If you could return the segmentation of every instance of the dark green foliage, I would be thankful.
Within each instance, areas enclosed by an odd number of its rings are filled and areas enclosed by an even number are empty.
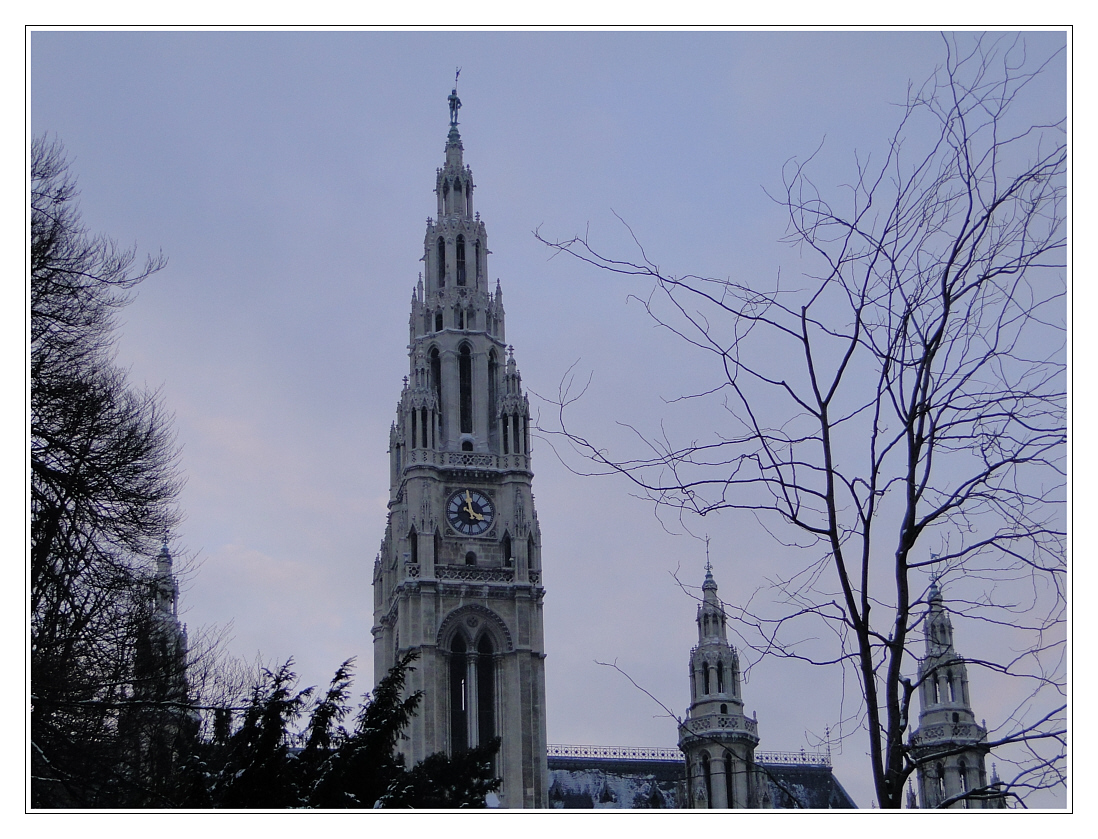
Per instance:
[[[499,780],[493,777],[493,761],[499,741],[451,758],[434,754],[408,771],[395,749],[421,698],[419,691],[405,697],[406,676],[416,656],[408,654],[392,668],[371,696],[367,696],[354,717],[355,725],[349,732],[343,725],[353,711],[347,702],[352,682],[352,661],[344,662],[337,670],[326,693],[307,708],[313,689],[294,692],[296,678],[290,661],[275,671],[263,669],[236,731],[225,735],[225,714],[214,712],[214,741],[201,744],[180,774],[180,800],[176,806],[251,809],[317,808],[324,809],[399,807],[437,808],[484,807],[486,794],[499,788]],[[307,714],[308,719],[300,736],[293,732]]]

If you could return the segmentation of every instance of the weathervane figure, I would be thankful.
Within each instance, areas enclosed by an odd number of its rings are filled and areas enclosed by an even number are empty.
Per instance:
[[[461,102],[456,93],[456,87],[461,67],[456,69],[455,78],[455,85],[450,96],[448,97],[450,114],[450,125],[455,128],[458,123],[457,115],[461,106]]]

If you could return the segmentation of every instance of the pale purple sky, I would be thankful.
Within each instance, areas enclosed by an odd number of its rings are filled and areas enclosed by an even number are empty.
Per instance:
[[[783,213],[763,192],[779,190],[783,163],[816,150],[819,179],[832,189],[852,177],[855,150],[881,154],[910,80],[922,81],[944,57],[937,32],[864,33],[35,32],[31,37],[31,130],[56,134],[70,155],[88,228],[169,258],[122,316],[117,356],[136,382],[158,386],[175,417],[186,483],[178,542],[201,563],[182,594],[189,627],[234,622],[231,652],[245,658],[296,659],[303,684],[325,684],[340,661],[357,655],[360,691],[371,687],[372,562],[383,534],[388,490],[387,434],[407,367],[407,317],[447,129],[447,98],[460,65],[461,132],[492,250],[490,273],[504,288],[508,334],[527,388],[552,395],[573,361],[594,383],[574,418],[585,435],[625,452],[620,420],[656,429],[667,399],[705,386],[711,375],[626,297],[648,289],[552,256],[531,231],[564,237],[583,232],[621,254],[629,247],[614,211],[629,223],[653,260],[674,273],[771,277],[797,271],[797,254],[776,242],[786,230]],[[688,652],[696,640],[695,605],[670,576],[700,585],[706,556],[702,541],[666,532],[620,480],[579,478],[565,470],[546,443],[534,440],[534,491],[543,534],[549,742],[674,746],[676,726],[620,675],[593,662],[614,661],[680,715],[686,709]],[[810,749],[839,716],[840,674],[765,660],[744,687],[745,709],[758,714],[763,751]],[[690,525],[710,537],[714,573],[726,602],[744,602],[786,555],[750,517],[725,516]],[[836,774],[861,807],[873,799],[861,732],[833,750]],[[1035,120],[1064,110],[1066,73],[1061,55],[1032,104]],[[1002,707],[992,688],[973,675],[974,710],[991,724]],[[1066,41],[1062,31],[1027,35],[1031,51],[1048,54]],[[954,627],[963,653],[967,628]]]

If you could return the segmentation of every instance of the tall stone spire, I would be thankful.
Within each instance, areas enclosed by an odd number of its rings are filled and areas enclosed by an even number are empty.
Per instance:
[[[420,656],[408,678],[409,689],[424,691],[422,703],[400,747],[411,764],[439,751],[454,754],[501,737],[496,770],[503,779],[500,798],[507,807],[546,807],[547,795],[541,537],[532,492],[528,402],[512,351],[506,343],[502,290],[489,284],[486,226],[473,208],[474,176],[464,160],[457,119],[460,103],[455,87],[448,99],[450,118],[443,166],[436,170],[436,217],[428,219],[422,258],[425,271],[413,290],[409,323],[409,370],[390,432],[390,501],[385,536],[374,570],[374,678],[379,681],[402,654],[414,650]]]
[[[928,593],[928,609],[924,620],[925,652],[918,669],[919,725],[911,737],[912,755],[917,764],[920,807],[995,808],[1004,806],[1003,798],[992,790],[987,781],[984,761],[989,751],[986,728],[977,724],[971,703],[967,670],[964,660],[956,653],[952,623],[936,578],[932,578]]]
[[[679,731],[679,746],[686,758],[688,779],[687,806],[693,808],[739,808],[758,807],[759,780],[754,763],[754,751],[759,741],[756,719],[745,716],[738,653],[727,641],[726,616],[711,566],[707,561],[701,601],[697,610],[698,645],[691,650],[689,674],[691,702]]]

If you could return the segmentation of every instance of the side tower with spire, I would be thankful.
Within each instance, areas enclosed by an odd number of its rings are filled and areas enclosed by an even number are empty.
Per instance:
[[[910,741],[913,759],[917,762],[918,806],[925,808],[941,807],[983,809],[1005,807],[1005,800],[997,790],[998,782],[994,776],[989,784],[985,768],[985,759],[989,752],[986,727],[977,723],[973,712],[965,663],[955,650],[952,624],[936,579],[932,579],[928,594],[929,606],[925,621],[925,654],[918,668],[919,724]],[[912,807],[914,796],[909,795],[908,807]]]
[[[727,642],[726,616],[718,594],[711,566],[707,561],[702,600],[697,613],[699,642],[690,653],[690,702],[686,717],[679,730],[679,747],[685,756],[687,769],[687,796],[685,807],[702,809],[723,808],[754,808],[760,806],[759,795],[761,786],[755,765],[754,753],[759,741],[756,718],[744,715],[739,659],[735,648]]]
[[[410,765],[438,751],[452,755],[501,737],[495,773],[503,779],[500,797],[504,807],[548,807],[542,602],[541,538],[531,487],[529,408],[512,350],[505,342],[503,293],[489,284],[486,226],[473,208],[474,180],[464,158],[457,117],[461,104],[455,88],[449,97],[450,117],[444,164],[436,173],[437,218],[428,218],[422,259],[424,271],[412,293],[409,327],[409,370],[389,435],[391,495],[385,535],[373,570],[375,682],[406,652],[419,654],[407,681],[410,690],[423,690],[423,699],[400,747]]]

